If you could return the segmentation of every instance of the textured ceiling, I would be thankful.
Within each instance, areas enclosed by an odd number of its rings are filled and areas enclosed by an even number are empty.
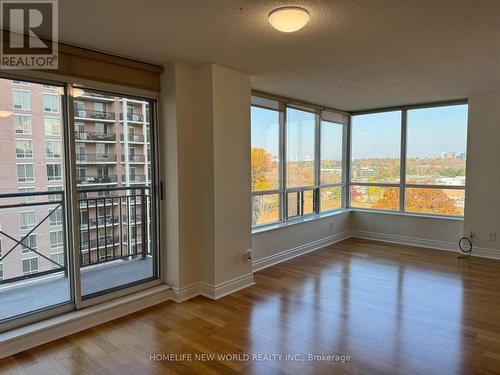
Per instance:
[[[462,98],[482,92],[500,91],[500,0],[357,0],[299,1],[212,0],[60,0],[60,37],[62,41],[138,59],[162,64],[174,60],[193,63],[212,62],[250,73],[253,88],[347,110],[357,110],[405,104]],[[311,12],[311,20],[305,28],[295,33],[287,34],[276,31],[266,22],[269,11],[281,5],[302,5]]]

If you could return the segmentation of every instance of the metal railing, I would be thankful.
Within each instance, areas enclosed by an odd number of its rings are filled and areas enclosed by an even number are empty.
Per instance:
[[[144,162],[145,160],[145,156],[143,155],[129,155],[129,162]],[[121,156],[121,161],[124,162],[125,162],[125,156],[123,153]]]
[[[151,204],[150,187],[144,186],[131,187],[102,188],[94,189],[78,189],[79,196],[85,193],[86,197],[77,199],[80,221],[78,225],[80,235],[78,252],[80,259],[80,268],[112,261],[131,259],[144,259],[151,255],[151,243],[149,236],[151,230],[148,210]],[[37,211],[35,216],[39,220],[30,224],[28,229],[12,234],[5,227],[0,229],[0,238],[11,240],[13,244],[6,247],[0,255],[0,262],[4,262],[4,279],[0,281],[0,285],[61,272],[68,273],[68,257],[69,247],[65,245],[66,241],[62,240],[64,257],[62,262],[51,257],[51,250],[48,241],[37,241],[35,246],[28,240],[33,233],[43,234],[40,228],[44,223],[49,227],[51,214],[58,209],[62,212],[61,224],[65,223],[64,191],[46,191],[42,192],[32,192],[0,194],[0,215],[4,214],[7,209],[16,214],[28,211]],[[36,271],[24,274],[18,270],[7,269],[15,251],[19,251],[19,260],[27,249],[31,257],[36,256],[45,260],[38,263],[39,267]],[[66,238],[64,225],[62,225],[62,237]],[[47,198],[57,196],[57,200],[51,200]],[[30,197],[30,201],[24,202],[25,197]]]
[[[144,116],[143,114],[127,113],[127,121],[139,122],[143,122],[144,120]],[[120,113],[120,121],[123,121],[124,118],[123,113]]]
[[[133,142],[144,143],[144,137],[143,135],[133,134],[128,134],[128,140],[129,142]],[[120,134],[120,141],[123,142],[124,142],[124,134]]]
[[[117,160],[116,154],[108,154],[110,153],[102,154],[94,154],[84,153],[86,154],[77,153],[76,156],[76,161],[77,163],[88,162],[116,162]]]
[[[129,176],[128,182],[133,183],[145,183],[146,179],[145,175],[132,175],[134,176]],[[125,175],[122,175],[122,182],[125,183],[127,182],[127,179]]]
[[[14,244],[6,251],[2,251],[0,258],[0,263],[5,261],[10,256],[17,250],[22,254],[23,248],[24,251],[29,250],[31,255],[36,255],[48,261],[50,266],[48,269],[26,274],[16,274],[10,277],[8,275],[9,271],[4,267],[4,278],[0,281],[0,285],[50,274],[64,271],[67,275],[67,255],[64,251],[64,261],[62,265],[51,258],[47,250],[45,255],[40,246],[34,247],[29,240],[30,236],[38,230],[44,223],[48,222],[53,212],[60,209],[63,216],[61,221],[64,221],[64,191],[45,191],[43,192],[35,192],[13,193],[0,194],[0,214],[7,214],[5,210],[13,210],[15,214],[25,212],[38,212],[34,217],[43,217],[38,222],[30,223],[27,230],[21,230],[21,234],[17,235],[8,233],[4,228],[0,228],[0,236],[11,240]],[[45,208],[42,210],[36,210],[41,207]],[[48,214],[46,208],[48,206]]]
[[[75,136],[76,140],[85,141],[85,140],[90,141],[115,141],[116,139],[116,135],[111,133],[107,133],[87,132],[75,132]]]
[[[84,176],[77,176],[77,184],[81,185],[88,184],[94,184],[113,183],[117,183],[117,176],[115,175],[88,175]]]
[[[112,192],[116,195],[104,197],[97,196],[78,199],[80,210],[85,210],[89,219],[80,225],[81,229],[80,250],[80,261],[81,267],[132,257],[140,257],[144,258],[151,253],[149,242],[147,242],[148,228],[149,223],[141,218],[147,217],[148,207],[151,203],[150,194],[150,188],[145,186],[136,187],[122,187],[107,189],[84,190],[87,194],[92,193],[96,194],[105,191]],[[109,213],[107,217],[99,217],[99,209],[91,209],[96,206]],[[92,222],[91,215],[95,215]]]
[[[75,108],[74,111],[74,116],[77,118],[88,118],[102,120],[115,120],[115,112],[100,111],[84,109],[79,109]]]

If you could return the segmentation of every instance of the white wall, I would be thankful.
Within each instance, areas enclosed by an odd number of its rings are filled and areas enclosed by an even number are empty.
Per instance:
[[[466,168],[467,180],[466,199],[464,225],[464,233],[468,235],[470,230],[474,230],[476,234],[478,247],[487,249],[500,250],[500,170],[499,166],[500,156],[500,93],[494,93],[483,95],[469,97],[469,117],[467,153],[467,164]],[[497,241],[488,241],[488,232],[497,232]]]

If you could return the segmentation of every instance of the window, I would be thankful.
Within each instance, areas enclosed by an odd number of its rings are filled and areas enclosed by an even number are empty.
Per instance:
[[[64,231],[61,230],[57,231],[51,231],[49,235],[50,241],[50,248],[53,249],[58,248],[62,248],[64,244],[64,239],[63,232]]]
[[[60,100],[60,96],[57,94],[53,94],[43,93],[43,108],[45,112],[59,113]]]
[[[35,201],[35,197],[29,195],[19,196],[19,203],[28,203],[33,202]],[[25,194],[31,193],[35,191],[34,187],[21,187],[19,188],[18,189],[18,193]]]
[[[32,252],[33,250],[37,251],[37,238],[36,234],[29,234],[21,243],[21,250],[22,254],[26,254]]]
[[[36,215],[35,211],[27,211],[25,212],[21,212],[19,213],[20,221],[20,229],[23,230],[29,230],[34,228],[36,224]]]
[[[12,83],[16,85],[25,86],[29,86],[29,82],[16,80],[13,80]]]
[[[57,226],[62,225],[63,221],[63,215],[62,208],[59,207],[59,208],[48,211],[50,212],[49,221],[49,226]]]
[[[17,181],[20,182],[33,182],[34,180],[33,164],[17,164]]]
[[[356,116],[352,116],[351,139],[351,207],[360,208],[371,208],[381,210],[399,210],[400,204],[399,190],[401,157],[401,111],[392,111]]]
[[[319,198],[320,212],[332,211],[343,207],[343,196],[345,187],[344,168],[344,144],[345,146],[344,133],[345,125],[323,119],[320,125],[320,174],[319,172],[320,181]],[[328,118],[332,117],[333,121],[336,114],[329,112],[323,114],[323,118]]]
[[[60,252],[56,253],[50,254],[50,259],[57,264],[52,263],[52,269],[58,269],[62,267],[64,267],[65,261],[64,256],[64,252]],[[57,266],[60,265],[61,267]]]
[[[27,275],[39,272],[38,271],[38,257],[34,257],[36,258],[24,259],[22,261],[23,275]]]
[[[251,107],[251,180],[253,193],[269,191],[275,191],[274,193],[254,195],[252,202],[252,219],[253,225],[257,225],[275,222],[280,220],[280,122],[280,112],[273,110],[257,107]]]
[[[27,115],[13,114],[13,120],[14,130],[16,134],[28,134],[28,135],[32,134],[32,117],[29,115]]]
[[[60,164],[47,164],[47,180],[50,181],[62,181],[62,165]]]
[[[465,171],[467,128],[467,104],[420,108],[353,116],[352,121],[352,168],[350,192],[351,207],[358,208],[407,212],[423,214],[450,216],[463,216],[465,195]]]
[[[15,88],[12,92],[13,98],[13,105],[14,109],[26,110],[30,110],[31,109],[30,96],[30,91],[26,90],[15,90]]]
[[[61,157],[61,142],[57,141],[47,141],[46,144],[46,155],[47,159],[60,159]]]
[[[468,105],[452,105],[450,106],[407,110],[407,146],[406,167],[405,210],[409,212],[440,215],[463,216],[465,195],[465,173]]]
[[[347,122],[347,116],[330,110],[319,111],[314,108],[290,105],[279,101],[252,95],[251,128],[252,221],[253,226],[264,225],[340,209],[345,206],[343,195],[345,191],[344,160],[345,150],[345,129]]]
[[[16,158],[19,159],[33,158],[32,141],[30,140],[16,140]]]
[[[51,137],[56,136],[60,136],[61,134],[60,122],[59,118],[49,117],[44,117],[44,125],[45,135]]]
[[[48,200],[52,202],[62,200],[62,195],[60,194],[50,194],[52,195],[48,195]],[[47,187],[47,190],[50,191],[63,191],[63,186],[59,186],[51,186]]]

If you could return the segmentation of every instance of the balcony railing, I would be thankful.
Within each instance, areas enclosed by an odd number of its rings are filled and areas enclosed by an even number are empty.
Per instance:
[[[117,176],[115,175],[89,175],[85,176],[77,176],[77,184],[81,185],[86,184],[94,184],[113,183],[117,183]]]
[[[87,132],[76,132],[75,135],[76,140],[87,141],[115,141],[116,139],[116,135],[114,134],[103,133]]]
[[[128,182],[133,183],[144,183],[146,182],[146,178],[145,175],[135,175],[133,176],[129,176],[129,178]],[[122,183],[126,183],[127,181],[126,176],[124,175],[122,175]]]
[[[143,114],[127,113],[127,121],[139,122],[143,122],[144,120],[144,116]],[[120,121],[123,121],[124,118],[123,113],[120,113]]]
[[[100,188],[84,188],[76,190],[80,197],[84,192],[87,197],[78,199],[78,217],[85,218],[79,223],[75,223],[79,229],[79,244],[80,268],[112,261],[145,258],[151,255],[151,242],[149,237],[150,229],[150,220],[141,220],[148,217],[147,211],[151,204],[150,188],[145,186],[132,187]],[[0,215],[10,212],[27,211],[37,211],[36,220],[30,226],[29,230],[21,234],[8,232],[0,227],[0,236],[11,241],[8,247],[4,247],[0,257],[0,263],[4,262],[4,279],[0,281],[0,285],[60,272],[67,274],[69,247],[63,242],[63,259],[50,256],[53,252],[45,241],[38,241],[38,246],[32,245],[28,238],[33,233],[40,232],[40,228],[43,224],[47,225],[51,217],[51,213],[57,210],[62,210],[64,223],[64,191],[47,191],[43,192],[35,192],[0,194]],[[36,263],[41,269],[25,274],[16,269],[8,269],[13,253],[22,249],[30,251],[31,255],[45,259]],[[49,201],[48,197],[58,197]],[[108,214],[102,216],[103,211]],[[66,237],[63,231],[62,238]]]
[[[116,154],[82,154],[78,153],[77,155],[76,153],[76,159],[77,163],[96,162],[115,162],[117,161]]]
[[[144,136],[142,135],[132,134],[128,134],[128,141],[131,142],[135,142],[144,143]],[[124,134],[120,134],[120,141],[123,142],[124,142]]]
[[[81,267],[115,260],[138,256],[145,257],[151,254],[148,238],[148,223],[141,221],[147,214],[147,208],[150,203],[149,187],[142,186],[137,188],[123,187],[108,189],[85,190],[86,194],[109,192],[115,194],[110,196],[78,199],[80,210],[85,210],[88,216],[88,220],[81,224],[80,256]],[[102,206],[104,211],[109,210],[110,214],[105,217],[98,215],[98,210],[91,207]],[[91,230],[94,223],[95,230]],[[135,246],[126,246],[130,244]]]
[[[102,120],[115,120],[115,112],[99,111],[83,109],[79,109],[75,108],[74,113],[75,117],[80,118],[86,118]]]
[[[129,158],[129,162],[144,162],[145,160],[145,156],[143,155],[129,155],[128,160]],[[122,162],[125,162],[125,156],[126,155],[122,154],[121,159]]]

